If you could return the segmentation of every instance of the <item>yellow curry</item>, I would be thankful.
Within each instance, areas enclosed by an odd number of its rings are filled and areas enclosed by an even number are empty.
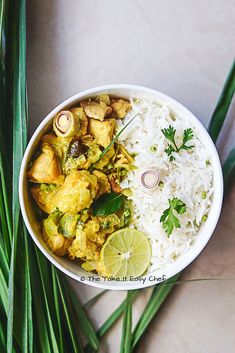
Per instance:
[[[131,212],[130,202],[125,196],[129,190],[122,190],[120,183],[125,177],[129,171],[133,169],[133,158],[120,143],[112,143],[115,133],[115,127],[117,119],[123,119],[131,109],[130,101],[114,98],[104,94],[95,98],[80,102],[79,106],[58,113],[53,120],[53,130],[42,136],[39,149],[29,167],[28,174],[31,193],[37,205],[43,212],[43,218],[41,222],[43,238],[51,251],[58,256],[69,256],[69,258],[82,260],[82,267],[88,271],[95,271],[102,275],[106,275],[105,271],[100,262],[100,251],[108,236],[116,230],[128,226],[130,222]],[[94,204],[101,199],[105,195],[122,195],[122,201],[111,214],[109,209],[101,215],[94,211]]]

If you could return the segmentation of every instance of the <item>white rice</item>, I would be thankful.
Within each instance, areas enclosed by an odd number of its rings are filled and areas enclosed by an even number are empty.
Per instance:
[[[213,170],[212,165],[207,163],[208,159],[211,164],[211,157],[199,138],[196,127],[183,117],[177,116],[172,117],[169,109],[166,105],[160,106],[156,103],[145,100],[137,101],[131,100],[132,110],[127,116],[124,121],[120,121],[117,130],[127,124],[136,113],[135,118],[119,137],[119,141],[123,144],[130,153],[136,153],[135,162],[137,169],[129,173],[127,177],[120,185],[124,188],[130,188],[134,194],[128,198],[133,202],[133,226],[144,232],[149,239],[152,247],[152,254],[150,271],[162,269],[171,263],[175,262],[178,257],[189,250],[192,245],[204,215],[208,213],[211,203],[211,197],[213,193]],[[176,130],[176,140],[180,143],[180,138],[183,134],[184,129],[193,128],[194,138],[186,144],[195,146],[189,151],[182,150],[178,153],[174,153],[175,161],[171,162],[165,151],[168,142],[160,129],[168,128],[171,124]],[[175,197],[181,199],[187,206],[186,212],[182,215],[176,216],[180,219],[181,228],[175,229],[168,238],[160,222],[160,218],[164,210],[169,207],[168,200]],[[141,186],[140,176],[148,167],[153,167],[158,170],[163,186],[150,191]],[[157,150],[153,153],[150,146],[155,146]],[[206,191],[206,198],[202,199],[202,193]]]

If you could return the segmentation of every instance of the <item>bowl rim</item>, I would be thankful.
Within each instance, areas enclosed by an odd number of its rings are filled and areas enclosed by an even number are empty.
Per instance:
[[[65,274],[79,282],[85,283],[91,286],[105,289],[118,290],[128,290],[139,289],[154,285],[166,280],[181,272],[184,269],[200,254],[212,236],[218,222],[221,211],[223,198],[223,175],[219,157],[215,146],[211,138],[205,128],[192,112],[182,104],[174,99],[163,93],[153,89],[138,85],[126,84],[108,84],[87,89],[72,96],[62,102],[50,111],[38,126],[31,137],[26,149],[22,160],[19,178],[19,198],[22,215],[26,226],[33,240],[37,246],[50,262]],[[203,238],[194,245],[185,255],[181,261],[176,262],[174,267],[169,270],[165,270],[163,276],[157,276],[154,280],[150,280],[151,273],[146,274],[147,277],[143,283],[137,283],[137,280],[129,281],[92,281],[76,274],[66,268],[61,264],[50,254],[49,250],[43,247],[33,230],[27,215],[24,198],[24,177],[27,166],[28,157],[36,139],[44,127],[50,122],[57,112],[74,103],[85,96],[98,94],[102,92],[107,92],[111,90],[123,90],[136,91],[158,97],[162,101],[169,105],[170,109],[175,108],[183,112],[194,124],[200,131],[200,135],[203,135],[203,143],[210,148],[213,157],[214,175],[216,174],[217,187],[214,193],[216,195],[216,203],[213,217],[208,217],[206,230]],[[186,255],[191,252],[191,256]]]

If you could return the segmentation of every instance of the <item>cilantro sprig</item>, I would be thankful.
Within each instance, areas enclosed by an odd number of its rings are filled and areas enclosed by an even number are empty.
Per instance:
[[[182,150],[188,150],[193,148],[195,146],[193,145],[186,145],[187,142],[193,139],[193,131],[191,128],[185,129],[182,138],[182,144],[179,146],[177,146],[175,139],[176,129],[172,126],[170,125],[169,127],[161,130],[164,135],[171,143],[168,143],[168,147],[165,150],[166,154],[170,157],[170,161],[176,160],[175,159],[174,155],[173,157],[173,152],[179,153],[181,149]]]
[[[186,210],[186,204],[181,200],[177,198],[167,200],[169,201],[169,208],[165,209],[160,219],[160,223],[161,222],[164,229],[168,236],[170,236],[174,228],[180,228],[181,226],[179,220],[175,215],[175,213],[182,215]]]

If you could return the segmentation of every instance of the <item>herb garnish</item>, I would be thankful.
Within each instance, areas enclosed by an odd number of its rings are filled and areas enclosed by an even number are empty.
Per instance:
[[[181,146],[178,147],[175,140],[176,129],[172,126],[170,125],[169,127],[161,130],[164,135],[171,143],[170,145],[168,142],[168,146],[165,150],[166,154],[170,157],[170,161],[176,160],[172,153],[175,152],[179,153],[180,150],[188,150],[194,147],[193,145],[186,145],[186,144],[188,141],[193,139],[193,130],[190,128],[184,130],[184,133],[182,138],[182,142]]]
[[[115,213],[123,204],[124,200],[124,196],[121,194],[113,192],[105,194],[104,194],[100,196],[97,200],[95,200],[92,207],[93,211],[93,215],[98,216],[106,216]]]
[[[174,211],[181,215],[181,214],[185,213],[186,209],[186,204],[181,200],[177,198],[167,200],[169,201],[169,208],[166,209],[163,213],[160,219],[160,222],[164,224],[162,224],[164,229],[168,236],[171,234],[174,228],[180,228],[181,226],[178,218],[174,215]]]
[[[104,156],[115,143],[121,134],[135,118],[139,113],[138,111],[137,115],[136,113],[133,118],[122,128],[112,140],[109,144],[103,151],[100,155],[98,160],[94,163],[94,167],[95,165],[95,164],[99,162],[99,160],[103,158]]]

